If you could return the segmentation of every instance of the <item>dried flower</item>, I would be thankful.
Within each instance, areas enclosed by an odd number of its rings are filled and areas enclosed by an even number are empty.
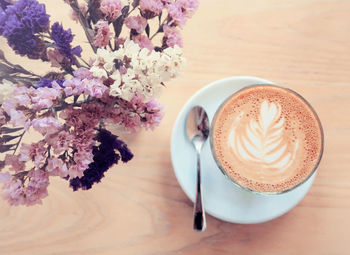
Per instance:
[[[93,161],[85,171],[84,170],[83,176],[71,179],[70,184],[74,191],[81,189],[86,190],[91,188],[94,183],[98,183],[104,177],[104,173],[114,164],[117,164],[120,159],[125,163],[132,159],[133,155],[124,142],[118,139],[118,137],[114,135],[110,132],[104,129],[100,129],[98,133],[96,138],[100,143],[100,145],[93,148]],[[117,150],[119,154],[115,151]]]
[[[7,5],[5,11],[0,12],[0,34],[5,37],[6,37],[9,45],[16,53],[22,56],[28,56],[29,58],[36,59],[41,58],[45,49],[43,42],[38,35],[38,33],[47,31],[49,26],[49,15],[46,14],[45,5],[39,3],[35,0],[19,0],[11,4]]]
[[[163,1],[161,0],[140,0],[139,5],[140,5],[140,9],[143,17],[147,18],[145,19],[150,19],[160,14],[164,7]]]
[[[100,20],[96,23],[95,28],[96,34],[94,38],[94,45],[97,47],[103,47],[108,45],[113,36],[112,32],[111,32],[107,21],[101,20]]]
[[[134,30],[138,33],[141,34],[145,29],[147,25],[147,20],[144,18],[140,16],[129,16],[131,17],[127,17],[124,22],[127,27]]]
[[[121,11],[124,5],[123,4],[120,0],[102,0],[100,6],[100,11],[105,15],[106,19],[107,19],[111,22],[115,21],[121,14]]]
[[[75,56],[76,56],[80,57],[81,55],[82,50],[80,46],[77,46],[73,48],[71,47],[71,43],[73,40],[74,35],[72,34],[70,29],[66,30],[64,30],[62,26],[57,22],[51,26],[51,37],[54,41],[54,45],[61,55],[69,59],[71,64],[75,64]]]
[[[164,34],[164,42],[166,46],[173,47],[176,45],[180,46],[178,47],[183,47],[183,44],[180,32],[176,27],[171,27],[167,25],[165,25],[163,26]]]
[[[81,46],[72,46],[74,36],[70,29],[65,30],[57,21],[49,26],[49,17],[46,13],[45,6],[36,0],[0,0],[0,33],[16,53],[34,59],[49,61],[52,67],[59,68],[42,76],[27,70],[22,66],[13,64],[7,60],[4,53],[0,50],[0,82],[0,125],[1,129],[0,140],[2,151],[8,153],[0,163],[0,171],[7,165],[6,172],[0,172],[0,183],[2,183],[2,196],[11,205],[28,205],[40,204],[48,194],[49,177],[60,177],[66,179],[74,190],[89,189],[103,178],[106,171],[121,161],[125,163],[132,159],[133,155],[125,143],[105,128],[109,124],[119,126],[128,132],[137,132],[143,129],[153,129],[159,125],[164,113],[157,99],[165,82],[181,74],[181,70],[185,63],[182,53],[182,40],[179,30],[192,15],[198,5],[198,0],[93,0],[87,4],[82,1],[64,0],[72,7],[71,18],[81,24],[92,50],[96,53],[86,61],[81,56]],[[27,144],[21,139],[31,128],[43,137],[37,141]],[[159,33],[161,40],[151,41]],[[149,20],[156,17],[155,22]]]

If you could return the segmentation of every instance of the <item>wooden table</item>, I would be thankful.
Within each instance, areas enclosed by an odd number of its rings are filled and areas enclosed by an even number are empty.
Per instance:
[[[202,0],[197,14],[188,23],[183,34],[186,56],[189,61],[184,76],[168,84],[161,98],[166,110],[166,115],[160,127],[154,131],[144,132],[129,138],[129,143],[136,156],[130,164],[116,167],[108,172],[107,177],[91,191],[72,192],[64,180],[54,180],[49,188],[49,197],[45,199],[42,206],[12,208],[0,199],[0,255],[35,255],[71,255],[122,255],[126,254],[145,255],[187,254],[292,255],[300,254],[331,255],[341,255],[350,254],[350,65],[350,1],[332,0],[252,0],[248,1],[234,0]],[[305,96],[317,110],[325,130],[325,151],[316,180],[310,191],[298,206],[282,217],[267,223],[252,225],[241,225],[226,223],[209,216],[207,220],[208,230],[203,233],[195,233],[192,229],[192,204],[181,189],[174,175],[170,158],[170,134],[176,117],[182,106],[196,91],[214,80],[234,75],[250,75],[262,77],[291,88]],[[61,20],[66,28],[70,26],[77,33],[76,42],[84,40],[78,25],[63,17],[68,7],[59,1],[45,0],[48,12],[52,14],[51,20]],[[22,64],[39,71],[47,65],[28,61]],[[10,59],[17,62],[21,59],[8,53]]]

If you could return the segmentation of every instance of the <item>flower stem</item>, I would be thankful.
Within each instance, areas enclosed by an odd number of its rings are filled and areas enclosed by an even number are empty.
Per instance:
[[[158,28],[156,32],[150,37],[150,40],[152,40],[156,35],[162,31],[162,28],[168,18],[165,18],[162,23],[160,23]]]
[[[23,137],[26,131],[22,131],[24,132],[20,135],[18,136],[20,137],[18,142],[17,143],[13,153],[13,156],[15,154],[18,148],[20,143],[21,143]]]
[[[86,36],[92,49],[95,53],[97,52],[97,48],[94,45],[94,40],[89,30],[89,26],[87,21],[85,17],[79,8],[78,1],[76,0],[71,0],[69,4],[70,4],[71,8],[77,13],[78,19],[84,30]]]

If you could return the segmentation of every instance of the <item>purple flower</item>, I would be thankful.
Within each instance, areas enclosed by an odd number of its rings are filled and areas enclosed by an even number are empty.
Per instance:
[[[7,6],[12,4],[10,0],[0,0],[0,9],[5,10]]]
[[[114,135],[110,132],[104,129],[100,129],[98,134],[96,138],[101,144],[93,147],[94,160],[90,165],[89,163],[89,168],[84,171],[84,175],[80,178],[77,177],[70,180],[70,185],[73,189],[75,191],[81,188],[81,189],[86,190],[91,188],[94,183],[98,183],[104,176],[104,174],[112,165],[117,164],[120,159],[125,163],[132,159],[133,155],[124,142],[118,139],[118,137]],[[119,154],[115,152],[117,150]]]
[[[22,56],[28,56],[29,58],[36,59],[41,58],[45,49],[43,41],[37,36],[37,33],[46,32],[49,27],[49,16],[46,12],[44,4],[40,4],[35,0],[20,0],[13,3],[13,5],[9,4],[6,4],[6,0],[1,2],[1,6],[7,8],[4,10],[0,9],[0,34],[5,37],[6,37],[9,45],[16,53]]]
[[[81,55],[82,50],[80,46],[77,46],[73,48],[71,47],[71,43],[73,40],[74,35],[72,33],[70,29],[66,30],[64,30],[62,26],[57,22],[52,25],[51,30],[51,37],[54,41],[54,45],[63,56],[68,58],[69,59],[71,64],[75,64],[75,56],[76,56],[80,57]]]
[[[46,12],[45,6],[44,4],[40,4],[35,0],[19,0],[12,5],[8,6],[6,10],[6,14],[10,16],[16,16],[26,28],[31,30],[33,34],[35,33],[44,32],[48,30],[49,26],[49,16]]]
[[[63,84],[65,80],[52,80],[47,78],[43,78],[37,83],[36,87],[38,88],[43,87],[47,87],[52,88],[52,82],[55,81],[63,88],[64,87]]]

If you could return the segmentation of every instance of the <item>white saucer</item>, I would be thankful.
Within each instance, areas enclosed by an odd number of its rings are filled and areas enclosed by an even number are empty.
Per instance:
[[[222,220],[234,223],[249,224],[265,222],[280,216],[288,211],[298,204],[308,191],[315,177],[316,172],[304,183],[292,191],[279,195],[267,195],[253,194],[238,187],[231,182],[221,172],[217,166],[212,156],[209,142],[209,138],[203,148],[201,157],[202,183],[202,190],[204,198],[204,203],[206,212],[213,216]],[[180,185],[188,197],[193,201],[195,197],[196,165],[196,155],[194,149],[186,137],[185,128],[185,122],[187,114],[192,107],[198,105],[204,107],[208,114],[209,120],[211,121],[217,108],[230,95],[243,87],[256,84],[273,84],[272,82],[256,77],[240,76],[223,79],[212,83],[198,91],[184,106],[177,118],[172,132],[171,143],[171,154],[174,171]]]

